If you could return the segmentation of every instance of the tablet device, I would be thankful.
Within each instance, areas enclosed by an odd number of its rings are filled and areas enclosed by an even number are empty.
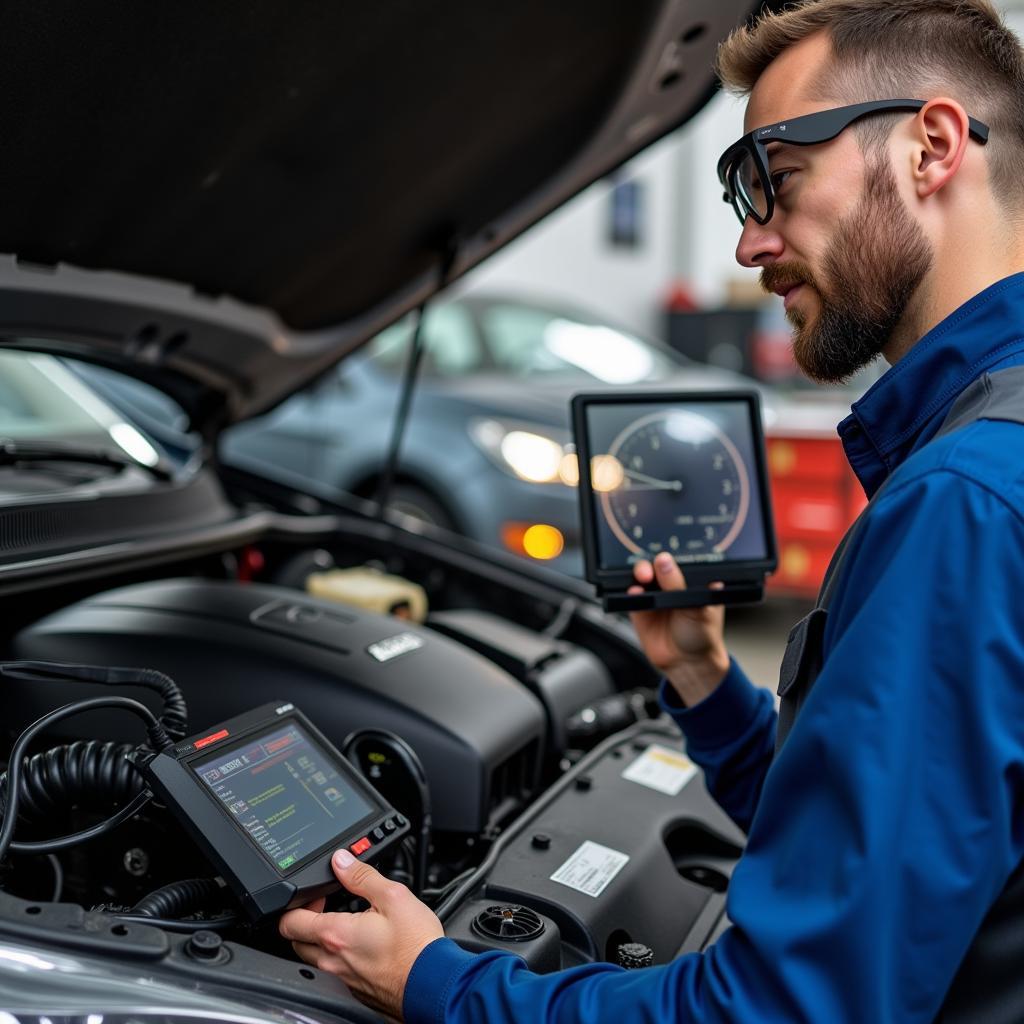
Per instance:
[[[748,602],[762,599],[765,579],[777,562],[759,397],[755,391],[710,391],[683,393],[583,393],[572,398],[572,418],[580,469],[579,496],[586,579],[594,584],[607,610],[621,610]],[[654,589],[628,596],[627,589],[634,585],[633,565],[667,550],[685,572],[687,590],[670,592]]]
[[[341,888],[329,863],[335,850],[344,846],[360,859],[371,860],[400,840],[409,830],[409,822],[384,799],[295,706],[288,702],[271,702],[216,725],[161,752],[141,755],[135,762],[150,788],[209,857],[253,921],[303,904]]]

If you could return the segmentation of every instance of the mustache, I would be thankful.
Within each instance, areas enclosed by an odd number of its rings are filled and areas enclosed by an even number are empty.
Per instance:
[[[765,292],[773,293],[778,289],[790,287],[800,284],[807,284],[818,291],[813,275],[805,264],[794,261],[784,263],[773,263],[762,268],[759,280],[760,285]]]

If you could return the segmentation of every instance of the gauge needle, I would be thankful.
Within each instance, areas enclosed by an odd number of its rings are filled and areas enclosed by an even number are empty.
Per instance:
[[[682,481],[678,480],[661,480],[634,470],[628,469],[624,469],[625,475],[632,479],[648,485],[650,489],[654,489],[674,491],[681,491],[683,486]],[[631,487],[631,489],[648,489],[646,488],[641,488]]]

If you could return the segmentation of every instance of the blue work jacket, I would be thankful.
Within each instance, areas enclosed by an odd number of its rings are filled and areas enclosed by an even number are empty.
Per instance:
[[[749,836],[729,887],[727,910],[732,926],[708,949],[661,966],[628,972],[604,962],[539,976],[511,953],[469,954],[445,938],[430,944],[415,962],[404,995],[404,1017],[413,1024],[561,1024],[807,1021],[816,1024],[911,1024],[932,1022],[981,921],[1024,853],[1024,425],[984,419],[930,443],[959,393],[982,373],[1024,363],[1024,273],[986,288],[929,332],[858,401],[838,429],[848,458],[869,497],[892,476],[852,543],[828,614],[822,671],[781,753],[773,759],[776,714],[771,694],[752,685],[734,661],[720,688],[698,705],[684,710],[664,688],[662,701],[679,724],[716,800]]]

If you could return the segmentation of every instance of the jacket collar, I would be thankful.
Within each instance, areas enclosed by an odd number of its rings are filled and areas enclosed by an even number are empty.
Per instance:
[[[1018,273],[995,283],[962,305],[923,337],[853,405],[851,413],[837,427],[848,460],[869,498],[904,460],[937,433],[955,399],[974,379],[1015,353],[1024,352],[1024,273]]]

